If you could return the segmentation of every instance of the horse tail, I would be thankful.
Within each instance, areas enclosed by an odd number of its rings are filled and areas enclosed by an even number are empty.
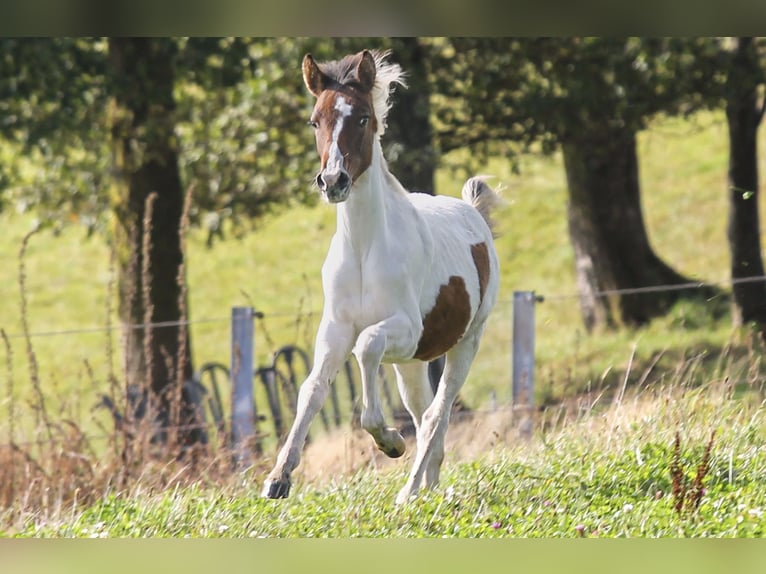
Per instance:
[[[490,187],[485,181],[492,176],[480,175],[468,179],[465,183],[462,189],[462,199],[473,206],[481,215],[495,236],[494,223],[491,217],[492,210],[502,204],[502,200],[498,192]]]

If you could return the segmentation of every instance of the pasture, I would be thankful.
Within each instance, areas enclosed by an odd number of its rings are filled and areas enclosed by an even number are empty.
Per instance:
[[[298,481],[290,498],[278,502],[259,498],[260,484],[251,473],[223,483],[201,479],[191,484],[175,483],[159,489],[150,475],[126,490],[107,490],[98,501],[83,507],[56,506],[22,514],[7,526],[5,534],[40,537],[236,537],[441,537],[464,538],[531,537],[760,537],[764,536],[766,500],[763,408],[756,402],[733,400],[725,384],[713,384],[690,390],[682,378],[656,392],[649,391],[599,412],[584,411],[574,420],[556,423],[529,442],[515,437],[512,430],[504,432],[496,414],[475,425],[455,424],[451,436],[461,433],[490,433],[483,437],[490,448],[478,453],[455,438],[447,444],[447,463],[440,488],[401,508],[392,504],[395,494],[406,477],[408,455],[383,467],[369,462],[352,473],[326,466],[312,482]],[[704,457],[711,430],[716,431],[699,506],[687,503],[678,511],[671,470],[676,459],[691,496],[693,480]],[[320,449],[328,446],[317,442],[305,454],[308,465]],[[678,454],[673,454],[676,429],[681,439]],[[370,448],[359,441],[355,445],[361,452]],[[354,442],[345,437],[346,449]]]
[[[402,461],[386,462],[369,454],[370,441],[351,430],[317,438],[307,450],[292,499],[276,503],[257,498],[272,452],[249,475],[222,476],[212,464],[194,477],[172,464],[159,468],[149,465],[128,485],[102,479],[96,492],[65,497],[51,482],[46,497],[17,495],[17,501],[0,516],[1,536],[482,536],[760,536],[765,522],[761,353],[746,331],[734,331],[727,312],[713,319],[709,308],[722,302],[679,304],[670,314],[641,329],[585,335],[581,326],[566,228],[566,190],[560,158],[524,157],[519,175],[498,159],[481,171],[498,176],[507,204],[498,212],[501,277],[499,301],[461,397],[477,413],[450,429],[442,485],[412,505],[395,510],[391,501],[403,483],[412,445]],[[40,388],[51,417],[72,420],[85,435],[103,438],[112,428],[107,414],[92,409],[99,393],[107,391],[111,371],[120,377],[119,333],[107,329],[115,324],[113,282],[108,251],[100,237],[86,238],[76,225],[33,235],[24,259],[24,285],[31,346],[28,350],[22,335],[18,251],[33,218],[28,214],[3,213],[0,322],[9,343],[0,355],[3,389],[0,400],[0,443],[12,432],[19,444],[39,439],[31,363],[37,363]],[[295,206],[266,218],[254,232],[206,247],[204,234],[192,230],[188,244],[191,339],[195,364],[228,360],[230,306],[251,304],[266,315],[256,326],[256,358],[259,365],[281,344],[296,343],[310,350],[321,304],[319,268],[334,228],[333,208]],[[722,114],[702,114],[687,120],[659,120],[639,139],[644,213],[652,245],[669,264],[695,280],[725,283],[729,271],[726,238],[726,127]],[[550,406],[538,414],[532,439],[521,439],[510,411],[511,302],[513,290],[533,290],[546,298],[537,308],[537,404]],[[713,430],[710,465],[700,506],[687,512],[675,511],[671,472],[675,434],[679,432],[684,470],[691,481]],[[443,168],[437,176],[438,193],[458,195],[464,176]],[[98,464],[108,447],[94,438],[93,476],[115,470]]]

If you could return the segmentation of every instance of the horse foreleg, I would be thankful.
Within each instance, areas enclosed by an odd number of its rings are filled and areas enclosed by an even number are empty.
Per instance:
[[[309,375],[300,388],[297,402],[295,419],[287,438],[278,455],[275,466],[266,478],[261,495],[268,498],[284,498],[288,496],[291,484],[291,472],[298,466],[311,422],[322,406],[327,396],[330,384],[337,374],[350,351],[353,333],[350,326],[322,321],[317,335],[314,364]]]
[[[396,428],[386,426],[378,391],[377,382],[378,369],[384,355],[405,356],[411,353],[416,341],[411,322],[403,315],[397,315],[368,327],[361,332],[353,351],[361,370],[363,409],[361,415],[361,425],[374,439],[378,448],[391,458],[397,458],[404,454],[405,444],[404,439]]]

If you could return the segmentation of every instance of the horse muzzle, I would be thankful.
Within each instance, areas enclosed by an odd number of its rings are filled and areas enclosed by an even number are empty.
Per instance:
[[[316,176],[316,182],[324,197],[330,203],[339,203],[345,201],[348,197],[351,186],[351,178],[345,170],[342,170],[334,172],[322,171]]]

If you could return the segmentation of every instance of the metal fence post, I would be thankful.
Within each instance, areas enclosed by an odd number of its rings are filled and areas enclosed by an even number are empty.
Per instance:
[[[531,291],[515,291],[513,301],[512,364],[512,403],[515,410],[527,411],[528,415],[522,425],[522,431],[527,434],[531,432],[531,415],[534,404],[534,357],[535,335],[535,303],[543,300]]]
[[[231,437],[233,453],[233,461],[235,468],[247,469],[252,463],[252,454],[251,447],[255,432],[254,425],[254,410],[253,387],[254,326],[253,319],[255,314],[252,307],[233,307],[231,319],[231,364],[230,369],[232,386]]]

